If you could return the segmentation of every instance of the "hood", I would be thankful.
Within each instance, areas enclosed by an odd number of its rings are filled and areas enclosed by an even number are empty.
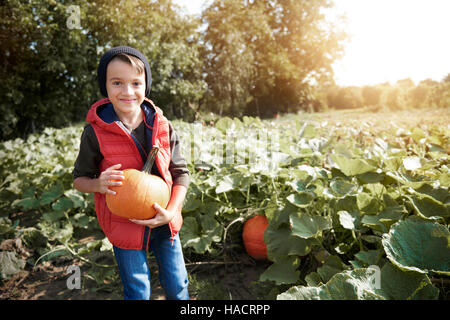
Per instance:
[[[92,105],[87,115],[86,120],[88,123],[98,125],[104,129],[109,130],[115,132],[123,130],[117,125],[119,120],[115,112],[112,104],[108,98],[104,98],[99,100]],[[144,120],[147,126],[151,128],[153,127],[154,123],[159,117],[163,115],[162,110],[156,106],[149,98],[145,98],[143,104],[142,102],[141,108],[144,112]]]

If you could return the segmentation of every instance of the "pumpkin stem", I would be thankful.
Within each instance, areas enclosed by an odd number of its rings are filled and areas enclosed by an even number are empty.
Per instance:
[[[154,146],[149,153],[145,164],[141,171],[150,174],[151,172],[152,167],[156,158],[157,152],[158,154],[159,148],[155,146]]]

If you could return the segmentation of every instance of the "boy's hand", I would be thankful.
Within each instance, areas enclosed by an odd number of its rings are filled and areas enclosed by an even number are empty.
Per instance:
[[[121,167],[121,164],[117,164],[108,168],[100,174],[99,178],[98,179],[98,192],[104,194],[106,193],[114,195],[117,193],[109,189],[109,187],[114,186],[118,186],[122,185],[122,180],[124,180],[123,171],[121,171],[117,170]],[[115,180],[121,180],[119,181],[113,181]]]
[[[134,223],[150,227],[150,228],[154,228],[162,225],[167,224],[172,220],[175,215],[175,212],[162,208],[159,204],[155,203],[154,202],[153,208],[157,211],[156,215],[152,218],[147,220],[144,220],[130,219],[130,221],[135,222]]]

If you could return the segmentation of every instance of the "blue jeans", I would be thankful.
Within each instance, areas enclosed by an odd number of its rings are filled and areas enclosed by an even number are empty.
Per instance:
[[[152,229],[150,233],[149,248],[153,253],[156,259],[159,270],[159,277],[160,283],[164,290],[168,300],[189,300],[187,271],[185,265],[180,241],[178,233],[174,238],[172,246],[170,231],[168,224]],[[142,250],[137,250],[123,249],[113,246],[114,253],[119,269],[120,275],[124,289],[124,300],[149,300],[151,291],[150,284],[150,270],[148,264],[147,257],[146,244],[148,228],[146,226],[146,233]]]

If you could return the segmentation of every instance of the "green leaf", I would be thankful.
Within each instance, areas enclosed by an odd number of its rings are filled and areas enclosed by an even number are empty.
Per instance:
[[[359,213],[357,212],[340,211],[338,212],[339,220],[340,224],[346,229],[353,230],[360,228],[361,224],[361,217]]]
[[[87,208],[87,202],[84,198],[82,193],[77,190],[73,189],[71,189],[64,192],[64,194],[67,198],[71,200],[73,209],[74,208]]]
[[[339,257],[334,255],[331,255],[326,258],[325,262],[322,266],[317,269],[317,273],[319,274],[323,281],[323,283],[325,283],[331,279],[334,275],[347,269],[349,268],[342,262],[342,261]]]
[[[218,129],[223,133],[225,134],[229,129],[234,129],[234,122],[231,118],[227,117],[222,117],[216,122],[215,127]]]
[[[278,228],[274,228],[269,224],[264,235],[264,240],[266,244],[267,248],[268,256],[269,260],[274,261],[281,257],[285,256],[294,255],[303,256],[308,254],[311,250],[313,243],[312,239],[306,239],[298,237],[293,235],[292,231],[287,225],[283,225]]]
[[[405,212],[405,208],[400,206],[394,207],[388,207],[380,212],[379,214],[375,215],[364,215],[361,220],[362,224],[375,230],[383,232],[387,232],[392,224],[400,220]]]
[[[359,268],[349,271],[344,271],[336,274],[325,284],[313,287],[296,286],[277,296],[277,300],[380,300],[410,300],[438,299],[439,290],[433,286],[430,280],[426,275],[413,272],[404,272],[387,263],[381,270],[377,267],[365,268]]]
[[[26,198],[24,199],[16,200],[11,204],[14,208],[14,206],[20,207],[25,211],[39,208],[40,205],[39,200],[38,200],[34,198]]]
[[[193,212],[200,208],[202,204],[201,200],[198,199],[194,197],[188,197],[185,202],[182,209],[183,209],[183,213]]]
[[[69,241],[73,234],[73,228],[72,224],[68,223],[66,223],[63,228],[59,229],[55,234],[56,238],[63,243],[65,243],[68,241]]]
[[[377,265],[379,261],[382,254],[382,250],[369,250],[365,251],[361,251],[356,254],[355,255],[355,259],[356,258],[361,262],[363,263],[365,267],[372,265]]]
[[[3,251],[5,252],[0,252],[0,279],[8,279],[17,273],[25,267],[25,261],[19,257],[18,256],[15,252],[9,251]]]
[[[346,181],[341,178],[337,178],[333,179],[330,184],[330,187],[334,194],[338,196],[343,197],[347,195],[352,194],[356,191],[357,187],[355,184]]]
[[[380,280],[381,282],[381,287],[387,299],[396,300],[434,300],[438,299],[439,293],[439,289],[434,287],[427,275],[422,274],[412,271],[409,272],[401,270],[390,263],[386,263],[381,270]]]
[[[315,237],[321,234],[323,230],[331,229],[332,225],[330,219],[327,217],[318,216],[314,215],[310,215],[307,213],[299,213],[296,215],[290,215],[290,223],[292,230],[292,235],[302,238],[306,239]]]
[[[61,190],[49,190],[51,191],[44,192],[39,199],[39,202],[41,206],[46,205],[51,203],[55,200],[60,197],[62,193]]]
[[[298,280],[300,273],[297,269],[300,264],[300,259],[297,257],[283,257],[278,259],[267,269],[262,273],[260,277],[260,281],[265,281],[267,280],[274,281],[278,284],[285,284],[294,283]]]
[[[405,196],[412,204],[416,212],[421,216],[425,218],[438,219],[441,217],[450,217],[450,205],[445,205],[439,201],[432,197],[425,194],[416,193],[410,196]]]
[[[431,271],[440,274],[450,275],[450,233],[447,227],[437,223],[421,220],[417,218],[411,218],[397,223],[392,226],[388,234],[383,235],[382,243],[388,258],[391,262],[401,269],[415,271],[421,273],[427,273]]]
[[[364,192],[362,192],[357,195],[357,204],[360,211],[370,214],[375,214],[378,212],[379,206],[377,201],[376,198]]]
[[[112,251],[113,249],[113,245],[112,245],[107,237],[106,237],[102,240],[101,245],[101,246],[99,250],[102,252],[107,251]]]
[[[74,204],[72,200],[66,197],[62,197],[52,205],[52,208],[56,211],[63,211],[68,210],[74,208]]]
[[[48,212],[43,214],[42,216],[44,220],[50,222],[54,222],[65,218],[64,212],[62,211],[51,211],[53,212]]]
[[[289,195],[287,198],[288,201],[294,205],[301,208],[305,208],[309,206],[314,199],[314,194],[310,192],[300,192]]]
[[[221,240],[223,229],[219,223],[212,216],[204,215],[199,215],[200,225],[197,221],[197,218],[193,217],[186,217],[184,220],[183,227],[180,232],[180,237],[183,247],[191,247],[198,253],[204,253],[207,251],[211,251],[211,246],[212,242],[218,242]]]
[[[237,175],[228,175],[224,176],[222,180],[221,179],[219,183],[215,190],[216,194],[223,193],[224,193],[237,188],[239,183],[239,175],[235,174]]]
[[[331,155],[332,160],[336,163],[339,169],[347,176],[351,176],[360,175],[372,171],[376,171],[376,168],[369,164],[363,159],[353,159],[336,154]]]

